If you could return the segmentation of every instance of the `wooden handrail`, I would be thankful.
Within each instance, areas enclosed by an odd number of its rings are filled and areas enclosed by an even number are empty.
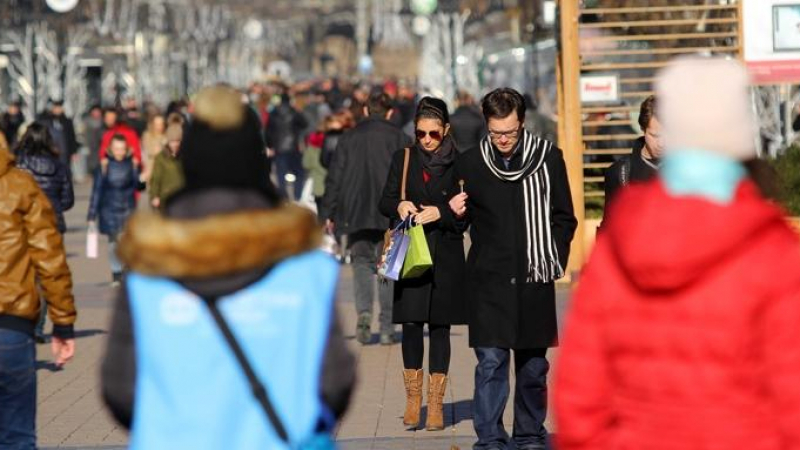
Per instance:
[[[616,148],[614,149],[587,149],[582,152],[586,155],[621,155],[630,154],[633,150],[629,148]]]
[[[741,47],[737,45],[731,46],[716,46],[694,47],[663,48],[647,49],[613,50],[588,50],[583,53],[584,56],[627,56],[640,55],[663,54],[690,54],[702,52],[715,52],[719,53],[728,52],[738,52]]]
[[[584,126],[598,126],[600,127],[605,126],[628,125],[632,125],[634,121],[628,120],[624,120],[619,120],[595,121],[585,121],[581,124]]]
[[[584,135],[582,139],[586,142],[611,141],[633,140],[638,138],[640,136],[637,134],[609,134],[607,135]]]
[[[640,84],[651,83],[656,80],[655,79],[654,77],[642,77],[638,78],[620,78],[619,82],[621,83],[619,84]]]
[[[620,70],[650,68],[659,68],[667,66],[671,61],[658,61],[656,62],[640,62],[618,63],[604,63],[586,64],[581,66],[581,70],[590,71]]]
[[[603,163],[584,163],[584,165],[583,165],[585,169],[604,169],[609,167],[614,163],[610,162],[605,162]]]
[[[590,176],[588,177],[584,177],[584,183],[603,182],[605,178],[600,176],[601,177],[594,177]]]
[[[594,41],[666,41],[682,39],[706,39],[724,37],[738,37],[738,32],[720,32],[698,33],[655,34],[629,35],[609,35],[582,37],[581,40]]]
[[[602,106],[586,107],[581,109],[581,113],[606,112],[620,112],[635,111],[640,109],[640,106]]]
[[[605,196],[605,192],[603,191],[598,191],[594,190],[592,191],[586,191],[584,194],[585,197],[603,197]]]
[[[684,19],[649,20],[620,22],[604,22],[580,24],[579,27],[582,29],[594,29],[617,28],[664,26],[695,26],[700,23],[711,24],[726,24],[737,23],[740,21],[735,17],[730,18]]]
[[[626,13],[642,13],[665,12],[698,11],[725,10],[733,10],[739,7],[735,4],[733,5],[696,5],[674,6],[628,7],[610,8],[587,8],[579,10],[581,14],[603,14]]]

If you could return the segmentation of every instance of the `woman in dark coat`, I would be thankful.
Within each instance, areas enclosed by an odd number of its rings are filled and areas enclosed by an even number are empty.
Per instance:
[[[70,175],[67,167],[60,158],[47,127],[35,121],[27,129],[24,135],[16,145],[15,150],[17,167],[30,173],[50,201],[56,216],[58,230],[62,235],[67,231],[63,213],[74,206],[74,191]],[[39,319],[35,331],[35,340],[40,343],[45,342],[44,329],[47,311],[47,303],[43,300]]]
[[[99,218],[99,232],[107,236],[109,240],[109,256],[111,264],[113,285],[118,285],[121,280],[123,268],[116,255],[116,243],[119,234],[122,230],[129,216],[136,210],[136,191],[142,189],[142,183],[139,167],[132,157],[126,140],[123,135],[115,135],[112,139],[109,148],[110,157],[103,160],[95,175],[88,216],[89,227],[95,227]]]
[[[33,122],[27,129],[24,135],[18,143],[14,151],[16,158],[17,167],[31,173],[39,186],[44,192],[51,203],[56,214],[58,230],[63,234],[67,231],[63,213],[74,206],[74,191],[67,167],[59,158],[57,151],[47,128],[38,122]]]
[[[395,220],[413,216],[416,222],[423,225],[434,266],[419,278],[402,279],[395,283],[393,321],[403,325],[402,349],[407,400],[404,424],[415,427],[419,424],[423,375],[423,326],[427,322],[430,336],[428,410],[426,429],[430,430],[443,429],[442,404],[450,358],[450,325],[466,323],[466,316],[462,290],[465,260],[463,244],[463,230],[448,206],[448,200],[459,191],[459,185],[453,171],[457,153],[453,140],[449,134],[449,116],[445,102],[427,96],[419,104],[415,120],[416,144],[408,150],[409,156],[405,201],[401,201],[401,187],[406,149],[394,154],[389,174],[379,206],[381,213]]]

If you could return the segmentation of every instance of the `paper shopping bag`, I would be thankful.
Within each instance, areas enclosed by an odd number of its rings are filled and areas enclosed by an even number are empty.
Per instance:
[[[432,259],[425,234],[424,229],[422,225],[416,225],[408,229],[407,233],[410,241],[408,250],[403,267],[402,274],[403,279],[418,277],[425,273],[432,265]]]
[[[98,258],[99,235],[97,229],[93,227],[90,227],[87,232],[86,249],[86,257],[92,259]]]
[[[390,231],[386,240],[381,258],[378,264],[378,272],[379,276],[396,281],[400,278],[401,273],[408,249],[410,240],[409,236],[405,234],[405,229],[407,225],[406,220]]]

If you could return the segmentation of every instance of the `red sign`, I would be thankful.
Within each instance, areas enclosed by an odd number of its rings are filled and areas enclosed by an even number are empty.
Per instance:
[[[791,82],[795,82],[800,79],[800,60],[778,60],[774,61],[747,61],[746,63],[752,78],[756,84],[775,84]]]

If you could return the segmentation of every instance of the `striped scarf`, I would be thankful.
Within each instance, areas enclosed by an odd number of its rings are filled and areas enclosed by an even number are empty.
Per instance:
[[[495,157],[495,151],[488,135],[482,140],[480,146],[483,159],[490,171],[501,180],[515,182],[522,180],[521,187],[523,191],[525,204],[526,248],[528,267],[528,282],[551,282],[564,276],[564,270],[560,263],[558,254],[551,228],[550,205],[551,186],[549,173],[546,169],[542,170],[546,158],[553,146],[551,142],[539,138],[523,128],[518,151],[522,152],[522,162],[520,170],[507,170],[503,167],[498,167]]]

